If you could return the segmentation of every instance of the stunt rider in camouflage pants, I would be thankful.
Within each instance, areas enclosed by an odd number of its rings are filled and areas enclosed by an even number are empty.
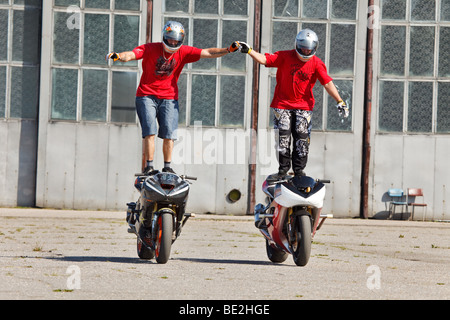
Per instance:
[[[278,142],[277,146],[279,166],[279,170],[284,174],[289,170],[291,159],[291,135],[294,139],[292,154],[292,166],[298,176],[303,174],[299,171],[306,167],[309,150],[310,137],[312,124],[311,123],[312,111],[302,110],[291,110],[274,108],[274,129],[278,130]]]
[[[243,53],[247,53],[255,61],[268,67],[277,68],[275,93],[270,107],[274,109],[274,121],[275,129],[279,129],[277,143],[279,167],[278,178],[282,179],[287,173],[291,165],[291,135],[293,138],[292,165],[294,171],[297,176],[305,175],[303,171],[307,162],[311,129],[311,117],[315,102],[313,95],[313,88],[317,80],[322,84],[329,95],[336,100],[338,109],[341,115],[348,118],[349,110],[327,72],[326,67],[322,60],[315,55],[318,45],[318,38],[315,32],[309,29],[304,29],[297,34],[294,49],[262,54],[254,51],[246,42],[238,42],[239,50]]]

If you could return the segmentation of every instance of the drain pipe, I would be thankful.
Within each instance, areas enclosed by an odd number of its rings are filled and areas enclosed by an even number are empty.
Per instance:
[[[370,165],[371,147],[370,143],[371,127],[372,92],[373,80],[373,27],[368,24],[367,31],[366,54],[366,64],[365,87],[364,115],[363,138],[362,163],[361,192],[360,218],[367,219],[369,215],[368,210],[369,180]],[[372,17],[374,5],[374,0],[368,0],[368,13],[367,17],[369,22]]]
[[[253,81],[252,86],[252,96],[251,119],[250,153],[249,176],[249,192],[247,214],[253,215],[254,205],[255,207],[256,173],[256,163],[257,141],[258,119],[258,100],[260,69],[259,63],[253,61],[253,72],[252,77]],[[254,10],[254,27],[253,48],[260,53],[261,44],[260,43],[262,4],[262,0],[256,0]]]
[[[147,0],[146,27],[146,43],[150,43],[152,41],[152,37],[153,11],[153,0]],[[144,139],[142,139],[142,145],[141,150],[142,148],[141,168],[142,172],[143,172],[146,166],[146,162],[144,150]]]
[[[152,41],[152,28],[153,18],[152,20],[153,12],[153,0],[147,0],[147,15],[146,34],[146,43],[148,43]]]

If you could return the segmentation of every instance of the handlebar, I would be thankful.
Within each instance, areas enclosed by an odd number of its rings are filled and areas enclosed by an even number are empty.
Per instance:
[[[180,175],[179,177],[184,180],[197,180],[197,177],[190,176],[186,175]],[[136,173],[135,174],[136,177],[141,176],[145,176],[147,177],[153,175],[153,174]]]
[[[276,180],[268,182],[269,185],[273,185],[283,183],[292,181],[291,180],[291,178],[288,179]],[[315,181],[319,183],[330,183],[332,182],[328,179],[316,179]]]
[[[184,181],[185,179],[192,180],[197,180],[197,177],[190,176],[184,175],[180,175],[180,176]]]
[[[288,182],[291,180],[285,179],[281,180],[275,180],[268,182],[268,185],[274,185],[283,183]]]

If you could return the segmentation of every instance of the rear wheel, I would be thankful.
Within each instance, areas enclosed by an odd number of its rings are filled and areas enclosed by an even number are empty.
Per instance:
[[[275,263],[281,263],[285,261],[287,259],[288,255],[289,254],[284,251],[279,249],[271,246],[268,240],[266,238],[266,250],[269,260]]]
[[[173,217],[171,213],[162,213],[158,218],[156,226],[156,234],[155,253],[157,262],[163,264],[167,262],[169,258],[171,249],[173,228]]]
[[[293,253],[293,257],[294,261],[297,266],[305,266],[308,262],[310,257],[312,236],[311,238],[311,220],[308,214],[296,216],[296,225],[295,240],[292,246]]]

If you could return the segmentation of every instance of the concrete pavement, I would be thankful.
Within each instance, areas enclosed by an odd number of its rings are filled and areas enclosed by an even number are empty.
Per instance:
[[[128,233],[124,212],[114,212],[0,208],[0,299],[155,299],[224,300],[228,299],[251,300],[346,299],[450,299],[450,223],[432,222],[343,219],[328,219],[317,233],[312,244],[311,259],[306,267],[296,267],[291,256],[282,264],[273,264],[267,259],[263,237],[253,225],[253,217],[239,216],[198,215],[187,222],[181,235],[173,245],[170,259],[167,264],[159,265],[154,260],[146,261],[136,257],[136,236]]]

